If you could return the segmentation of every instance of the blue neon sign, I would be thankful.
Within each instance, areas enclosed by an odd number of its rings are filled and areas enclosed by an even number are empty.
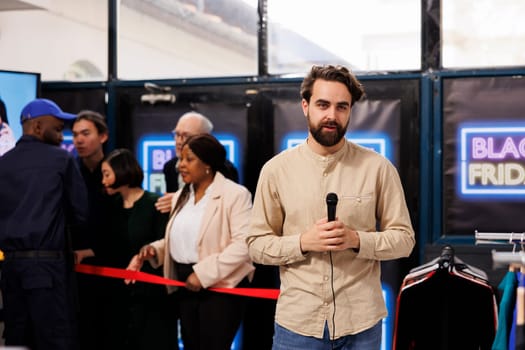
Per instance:
[[[459,161],[458,190],[460,196],[467,197],[505,198],[522,197],[525,193],[525,123],[483,123],[481,124],[463,124],[458,130],[458,157]]]
[[[379,132],[352,132],[346,134],[347,139],[352,142],[373,150],[382,155],[393,162],[392,155],[393,154],[391,142],[389,135]],[[295,146],[305,141],[308,135],[308,132],[292,132],[286,134],[283,138],[281,144],[281,151]]]
[[[60,147],[64,149],[70,153],[74,156],[76,156],[77,155],[76,150],[73,143],[73,137],[71,132],[70,131],[66,131],[64,132],[63,133],[63,141],[60,146]]]
[[[381,350],[388,350],[392,348],[393,326],[393,316],[395,311],[394,294],[391,287],[387,284],[383,283],[382,286],[382,291],[388,313],[387,317],[383,319],[382,324],[382,335]]]
[[[174,142],[173,137],[164,135],[152,135],[144,135],[139,141],[137,146],[139,163],[143,169],[144,173],[143,189],[154,192],[161,193],[166,193],[166,186],[163,171],[164,164],[175,156]],[[236,137],[230,134],[213,134],[225,148],[228,158],[239,170],[239,143]]]

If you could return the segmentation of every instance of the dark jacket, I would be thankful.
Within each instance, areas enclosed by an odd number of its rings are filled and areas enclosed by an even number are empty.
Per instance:
[[[66,226],[76,226],[84,223],[88,214],[87,197],[85,185],[74,158],[65,150],[57,146],[46,144],[32,136],[25,135],[20,138],[15,148],[0,157],[0,196],[2,203],[0,207],[0,249],[6,252],[18,250],[49,250],[66,251]]]

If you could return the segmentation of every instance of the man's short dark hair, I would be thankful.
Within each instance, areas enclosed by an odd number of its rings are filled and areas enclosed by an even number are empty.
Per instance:
[[[76,122],[83,120],[85,120],[93,122],[99,134],[108,134],[109,132],[107,124],[104,116],[101,114],[97,112],[89,110],[84,110],[78,113],[76,118],[73,122],[73,126]]]
[[[319,79],[329,81],[336,81],[342,83],[346,86],[352,97],[351,106],[362,97],[364,93],[364,89],[362,85],[352,72],[350,72],[346,67],[338,65],[337,66],[329,65],[319,66],[314,64],[309,73],[304,79],[301,85],[300,93],[302,98],[309,102],[312,94],[312,91],[315,81]]]

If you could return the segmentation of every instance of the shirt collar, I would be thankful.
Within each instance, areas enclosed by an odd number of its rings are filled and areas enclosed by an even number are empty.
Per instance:
[[[214,183],[213,181],[206,189],[204,195],[205,196],[207,196],[212,192]],[[194,187],[193,184],[190,184],[190,193],[193,197],[195,193],[194,191]]]
[[[347,140],[344,145],[338,150],[334,153],[324,156],[320,155],[316,153],[308,146],[306,142],[305,142],[297,147],[301,147],[301,151],[305,153],[308,157],[320,163],[325,164],[330,164],[336,161],[338,161],[346,155],[349,149],[349,143]]]

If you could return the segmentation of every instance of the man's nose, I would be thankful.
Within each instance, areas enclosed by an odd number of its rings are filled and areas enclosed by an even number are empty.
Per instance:
[[[336,106],[332,106],[327,109],[327,117],[332,118],[330,119],[335,119],[335,117],[337,110],[336,111]]]

